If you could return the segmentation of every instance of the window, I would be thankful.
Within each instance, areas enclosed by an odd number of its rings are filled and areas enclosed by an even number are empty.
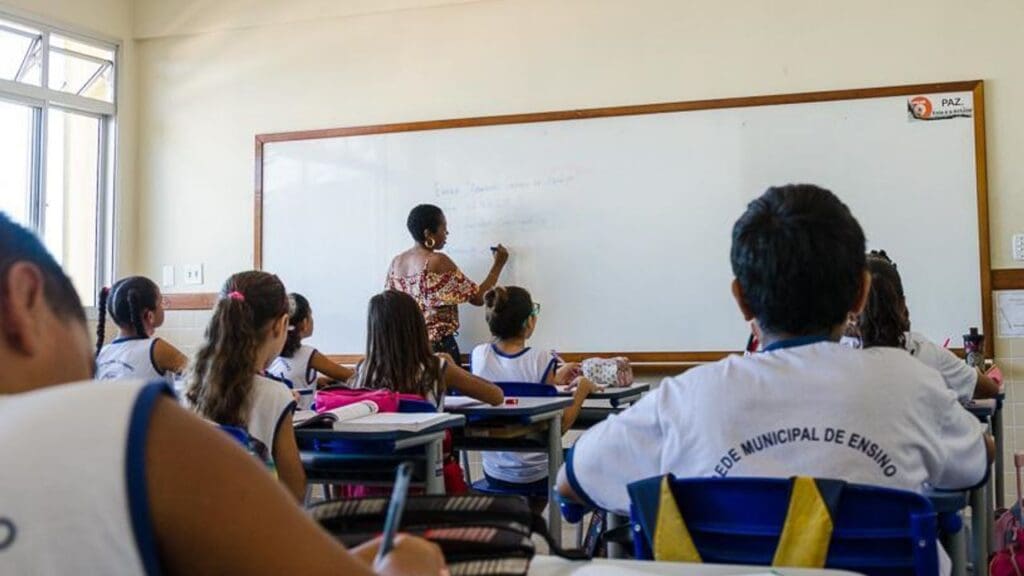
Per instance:
[[[117,44],[0,14],[0,128],[0,211],[37,232],[71,278],[85,305],[95,303],[99,286],[110,281],[111,239],[113,140],[111,136],[116,116]]]

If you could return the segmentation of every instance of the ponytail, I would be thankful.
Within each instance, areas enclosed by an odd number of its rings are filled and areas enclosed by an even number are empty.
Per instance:
[[[292,358],[301,346],[302,336],[299,330],[299,326],[310,317],[311,313],[310,305],[307,299],[299,293],[291,293],[288,298],[289,308],[288,312],[289,316],[289,324],[286,340],[280,355],[287,358]]]
[[[110,287],[103,287],[100,292],[98,306],[98,319],[96,331],[97,340],[96,343],[96,356],[98,356],[104,344],[105,340],[106,317],[107,313],[106,307],[110,292]]]
[[[140,302],[140,298],[139,291],[134,288],[129,288],[127,292],[127,299],[129,315],[128,319],[137,336],[146,336],[146,331],[142,320],[142,316],[144,311]]]
[[[245,427],[247,423],[245,411],[249,401],[257,357],[272,322],[287,313],[288,307],[284,287],[277,277],[266,273],[253,271],[233,275],[225,284],[205,334],[204,342],[197,355],[186,397],[200,415],[220,424]]]

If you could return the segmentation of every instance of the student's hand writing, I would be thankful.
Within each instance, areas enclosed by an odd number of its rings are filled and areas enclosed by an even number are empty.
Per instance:
[[[509,257],[508,250],[502,244],[498,244],[496,248],[493,249],[494,263],[500,267],[504,267]]]
[[[571,386],[570,377],[579,370],[579,363],[573,362],[569,362],[561,365],[555,372],[555,382],[560,385],[567,384]]]
[[[375,569],[378,574],[389,576],[447,576],[448,572],[445,561],[440,549],[436,544],[420,538],[404,535],[397,535],[393,549]]]

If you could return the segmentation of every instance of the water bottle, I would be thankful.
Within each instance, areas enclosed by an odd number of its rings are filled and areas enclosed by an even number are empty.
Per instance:
[[[984,335],[980,333],[976,327],[971,327],[968,334],[963,335],[964,348],[965,352],[965,360],[968,365],[978,368],[984,368]]]

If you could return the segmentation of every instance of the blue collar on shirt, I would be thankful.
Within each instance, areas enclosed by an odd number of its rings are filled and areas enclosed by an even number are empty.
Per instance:
[[[767,346],[763,350],[763,352],[767,352],[814,344],[829,340],[829,336],[815,335],[809,335],[811,336],[806,336],[777,341]]]
[[[112,344],[118,344],[124,342],[138,340],[145,340],[150,337],[144,336],[135,336],[133,337],[121,337],[114,340],[109,343]]]
[[[513,359],[517,358],[521,356],[530,350],[530,347],[524,347],[524,349],[514,354],[507,354],[500,350],[496,345],[497,344],[492,343],[491,345],[492,349],[498,356],[509,359]]]

